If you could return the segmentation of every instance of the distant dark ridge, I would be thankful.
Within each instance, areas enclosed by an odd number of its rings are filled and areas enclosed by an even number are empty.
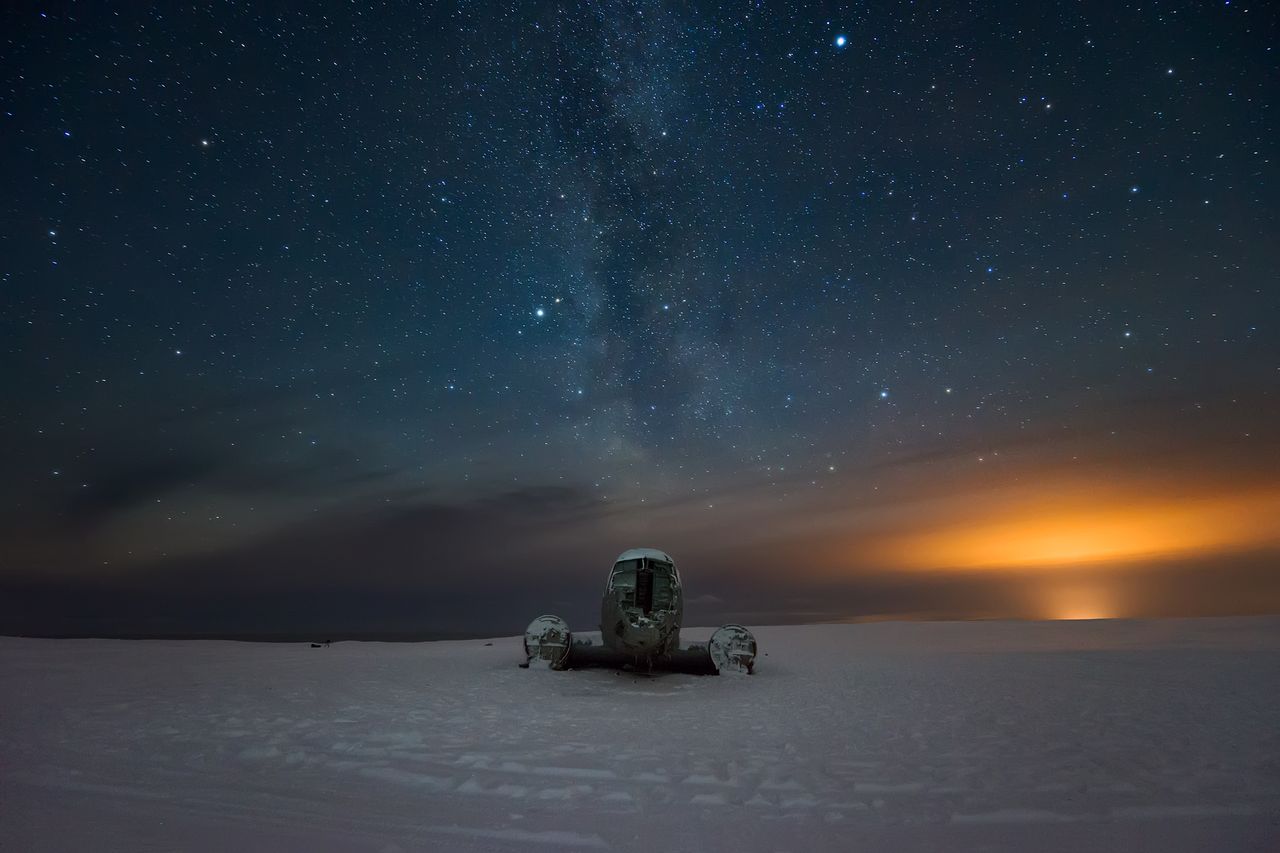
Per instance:
[[[367,632],[368,633],[326,634],[322,635],[287,633],[264,634],[260,633],[91,633],[36,633],[0,634],[0,637],[8,637],[32,639],[85,639],[140,640],[227,641],[281,643],[366,642],[419,642],[486,639],[504,635],[500,633],[456,632],[395,632],[389,633]],[[516,635],[518,631],[511,631],[510,635]]]

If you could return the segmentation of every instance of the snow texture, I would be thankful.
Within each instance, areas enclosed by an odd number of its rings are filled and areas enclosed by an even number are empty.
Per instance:
[[[0,640],[0,848],[24,851],[135,850],[236,851],[588,850],[1277,851],[1280,843],[1280,618],[1086,623],[895,623],[759,628],[758,674],[744,678],[519,669],[521,639],[413,644],[339,643],[330,648],[226,642]]]

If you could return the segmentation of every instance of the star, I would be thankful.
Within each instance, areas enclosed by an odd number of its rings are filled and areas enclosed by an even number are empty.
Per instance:
[[[835,36],[834,43],[836,48],[842,49],[846,46],[847,42],[847,37],[843,34],[839,34]]]

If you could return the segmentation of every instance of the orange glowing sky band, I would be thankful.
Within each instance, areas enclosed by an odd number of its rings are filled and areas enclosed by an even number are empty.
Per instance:
[[[1096,563],[1141,562],[1155,558],[1241,551],[1280,545],[1280,489],[1182,498],[1126,497],[1108,496],[1099,502],[1078,494],[1068,499],[1031,500],[1015,506],[1000,506],[969,516],[964,522],[950,521],[940,525],[922,524],[917,531],[876,539],[858,548],[877,564],[910,569],[1011,569]]]

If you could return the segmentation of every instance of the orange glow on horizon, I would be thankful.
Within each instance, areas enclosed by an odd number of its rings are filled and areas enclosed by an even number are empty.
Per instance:
[[[1042,591],[1042,618],[1053,620],[1069,620],[1073,621],[1109,619],[1116,618],[1122,614],[1113,594],[1106,584],[1094,583],[1060,585],[1052,586]]]
[[[1280,491],[1212,495],[1193,498],[1165,498],[1149,496],[1096,495],[1077,486],[1071,493],[1007,502],[984,511],[970,512],[967,520],[884,538],[874,538],[861,549],[878,564],[907,569],[1019,569],[1096,564],[1135,563],[1158,558],[1241,551],[1280,544]]]
[[[1066,610],[1050,617],[1055,620],[1062,621],[1090,621],[1114,618],[1110,613],[1087,610]]]

